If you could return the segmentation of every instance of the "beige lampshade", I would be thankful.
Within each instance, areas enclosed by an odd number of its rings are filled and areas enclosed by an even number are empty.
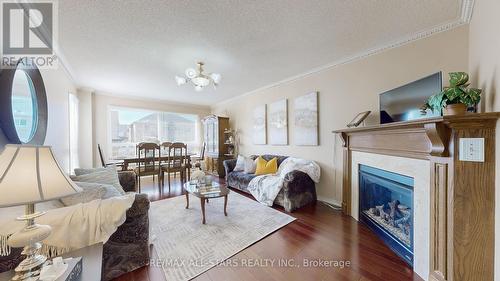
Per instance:
[[[82,190],[72,182],[60,167],[55,158],[50,146],[9,145],[8,144],[0,155],[0,207],[5,207],[47,201],[67,196]]]

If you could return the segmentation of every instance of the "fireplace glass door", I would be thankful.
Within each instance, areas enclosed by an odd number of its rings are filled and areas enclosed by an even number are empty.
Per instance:
[[[413,192],[414,181],[413,178],[368,166],[364,165],[359,165],[359,220],[364,223],[373,231],[397,254],[402,258],[411,266],[413,266]]]

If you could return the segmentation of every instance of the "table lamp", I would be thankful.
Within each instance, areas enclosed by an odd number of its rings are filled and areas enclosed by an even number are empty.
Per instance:
[[[25,228],[11,235],[8,240],[8,245],[12,247],[24,247],[22,253],[26,257],[15,269],[15,275],[12,280],[22,280],[27,279],[36,280],[42,266],[47,258],[39,253],[41,246],[40,242],[48,237],[51,232],[51,226],[35,224],[34,219],[45,214],[45,212],[35,212],[35,203],[58,199],[78,192],[82,190],[72,182],[60,167],[55,158],[50,146],[12,145],[8,144],[0,155],[0,208],[21,205],[26,205],[25,214],[16,220],[26,221]]]

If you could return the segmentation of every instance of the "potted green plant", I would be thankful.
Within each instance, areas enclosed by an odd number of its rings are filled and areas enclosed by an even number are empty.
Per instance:
[[[449,81],[450,87],[444,87],[443,91],[431,96],[423,106],[422,111],[424,112],[428,109],[441,113],[444,115],[458,115],[467,113],[467,107],[472,107],[477,105],[481,98],[482,89],[469,88],[470,83],[468,83],[469,75],[464,72],[449,72],[450,79]]]

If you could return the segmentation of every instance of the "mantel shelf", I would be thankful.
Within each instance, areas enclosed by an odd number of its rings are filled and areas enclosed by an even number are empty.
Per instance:
[[[482,122],[490,120],[497,120],[500,116],[500,112],[489,112],[487,113],[472,113],[463,115],[445,116],[422,119],[407,121],[373,125],[361,127],[349,128],[334,130],[333,129],[332,133],[348,133],[363,132],[396,129],[400,128],[417,127],[422,127],[426,124],[435,123],[451,124],[455,123],[459,123]]]
[[[399,122],[338,130],[332,132],[340,135],[343,141],[343,146],[347,148],[351,151],[358,151],[413,158],[420,159],[429,159],[433,156],[442,157],[449,157],[449,142],[452,129],[494,129],[496,125],[497,120],[500,116],[500,112],[489,112],[491,113],[470,114],[455,116],[446,116],[403,122]]]

